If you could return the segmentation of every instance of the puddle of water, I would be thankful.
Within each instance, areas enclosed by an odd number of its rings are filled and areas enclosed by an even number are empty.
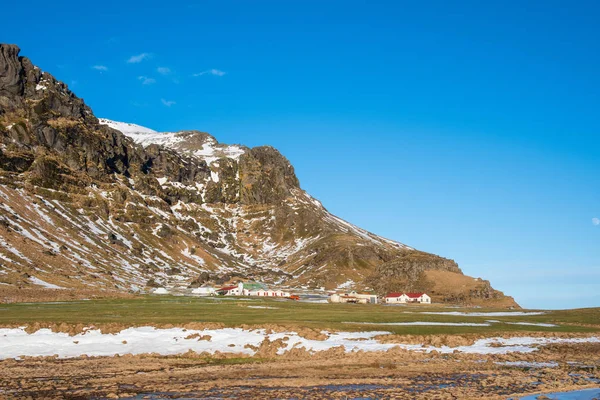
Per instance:
[[[596,398],[600,398],[600,388],[594,388],[590,389],[585,389],[566,392],[545,393],[543,395],[552,400],[590,400]],[[515,398],[512,400],[536,400],[542,395],[538,394],[529,396]]]

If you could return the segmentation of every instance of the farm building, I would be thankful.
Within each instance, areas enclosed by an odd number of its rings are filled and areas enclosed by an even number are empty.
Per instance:
[[[263,289],[259,289],[257,290],[249,291],[247,295],[249,296],[270,297],[289,297],[292,295],[288,292],[285,292],[281,290]]]
[[[218,289],[216,292],[221,295],[230,296],[248,296],[271,297],[289,297],[292,295],[288,292],[285,292],[281,290],[268,289],[264,284],[255,282],[241,282],[236,285],[228,286]]]
[[[232,285],[223,287],[217,290],[216,293],[220,295],[231,296],[239,296],[243,295],[243,283],[239,283],[238,285]]]
[[[404,293],[394,292],[392,293],[388,293],[384,298],[384,302],[387,304],[395,304],[416,303],[431,304],[431,298],[425,293]]]
[[[384,302],[387,304],[406,303],[408,299],[408,298],[405,293],[393,292],[392,293],[388,293],[384,298]]]
[[[199,287],[192,290],[192,294],[193,294],[201,296],[214,296],[216,293],[216,289],[212,287]]]
[[[376,304],[378,301],[377,296],[373,294],[363,293],[360,294],[355,292],[340,294],[335,293],[330,296],[328,300],[331,303],[349,303],[372,304]]]
[[[243,295],[254,295],[250,293],[256,292],[261,290],[266,291],[267,289],[266,285],[262,283],[256,282],[244,282],[242,283],[243,287]]]

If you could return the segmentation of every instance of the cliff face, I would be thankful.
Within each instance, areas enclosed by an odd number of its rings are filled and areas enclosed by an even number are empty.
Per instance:
[[[325,288],[370,286],[382,292],[388,290],[409,290],[427,282],[423,272],[437,270],[463,276],[456,263],[371,234],[332,215],[316,200],[303,191],[289,161],[272,147],[248,147],[221,144],[209,134],[197,131],[162,133],[134,125],[95,118],[89,107],[63,84],[19,55],[19,48],[11,45],[0,45],[0,253],[0,283],[23,287],[49,286],[144,291],[149,285],[186,286],[199,278],[220,279],[235,275],[283,284]],[[477,301],[482,297],[476,290],[459,298],[461,302]]]

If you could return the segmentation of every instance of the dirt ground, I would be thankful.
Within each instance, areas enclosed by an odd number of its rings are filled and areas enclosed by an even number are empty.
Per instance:
[[[338,348],[312,355],[302,350],[294,350],[282,356],[275,356],[276,346],[265,346],[253,358],[219,354],[211,356],[191,352],[177,356],[148,355],[92,358],[82,357],[72,359],[38,358],[0,361],[0,399],[14,399],[161,398],[323,399],[500,399],[527,394],[569,390],[600,386],[600,343],[549,345],[534,353],[526,354],[513,353],[508,355],[426,354],[396,349],[383,353],[359,353],[346,354]],[[534,368],[508,366],[497,363],[508,362],[557,362],[557,367]]]

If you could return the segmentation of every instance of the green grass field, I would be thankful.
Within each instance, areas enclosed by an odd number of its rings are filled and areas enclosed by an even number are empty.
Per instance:
[[[208,299],[187,297],[161,296],[147,296],[134,299],[100,300],[48,303],[20,303],[0,305],[0,326],[26,325],[37,322],[41,323],[94,324],[117,323],[130,326],[174,324],[179,325],[195,322],[209,322],[222,323],[228,326],[276,324],[302,326],[324,329],[353,331],[382,330],[403,334],[454,334],[520,331],[558,332],[600,332],[600,308],[553,311],[546,311],[544,315],[510,316],[485,316],[481,317],[419,314],[423,311],[431,312],[444,311],[484,312],[505,311],[480,308],[459,309],[433,305],[395,306],[343,304],[319,304],[270,299],[242,300],[227,298]],[[487,319],[501,322],[487,326],[407,326],[352,324],[347,322],[379,323],[402,322],[416,322],[485,323]],[[548,323],[558,325],[553,327],[507,324],[506,322]],[[250,307],[273,307],[268,309]],[[585,326],[591,324],[597,327]]]

